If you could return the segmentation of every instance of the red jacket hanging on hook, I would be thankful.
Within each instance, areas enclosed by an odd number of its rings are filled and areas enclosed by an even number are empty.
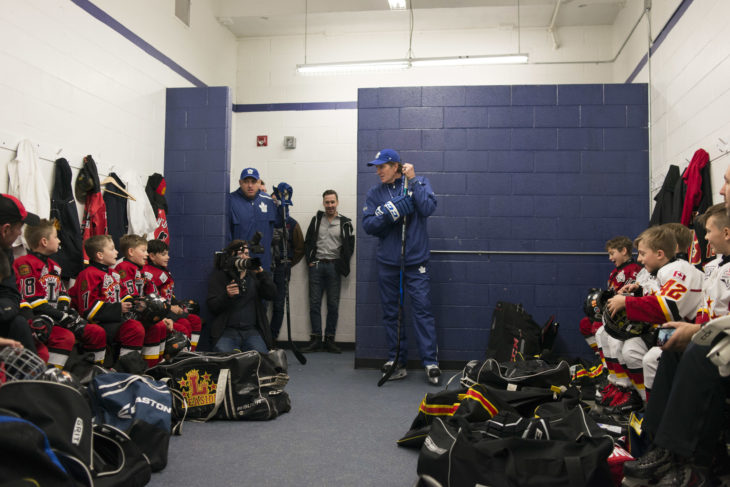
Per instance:
[[[704,149],[698,149],[694,154],[692,159],[689,165],[684,172],[682,177],[686,185],[686,193],[682,213],[681,223],[686,226],[690,225],[696,212],[703,212],[711,203],[711,193],[703,190],[710,187],[709,176],[709,155]],[[708,205],[704,208],[702,208],[704,202]],[[708,170],[705,171],[706,166]]]
[[[169,245],[169,234],[167,218],[166,219],[167,204],[165,196],[166,190],[166,182],[163,176],[159,173],[155,173],[149,176],[145,190],[157,218],[157,227],[154,232],[154,238],[161,240]]]
[[[82,242],[91,236],[107,234],[107,221],[106,206],[104,202],[97,170],[95,162],[90,154],[83,158],[83,166],[77,177],[76,186],[76,196],[80,199],[85,199],[85,204],[83,217],[81,225],[82,235]],[[84,248],[83,253],[84,264],[88,264],[89,260]]]

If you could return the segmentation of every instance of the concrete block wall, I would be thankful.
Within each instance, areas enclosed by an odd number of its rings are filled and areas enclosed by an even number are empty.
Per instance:
[[[232,105],[230,89],[226,87],[209,87],[205,88],[178,88],[168,89],[166,95],[165,178],[167,183],[168,223],[171,236],[170,262],[169,266],[175,278],[175,291],[179,298],[197,300],[203,309],[202,316],[207,317],[205,306],[208,279],[213,263],[213,253],[225,246],[226,205],[230,174]]]
[[[365,166],[382,147],[398,149],[403,160],[414,164],[417,174],[429,177],[438,199],[438,209],[429,220],[432,273],[432,299],[437,322],[440,361],[458,362],[482,357],[487,345],[492,311],[499,300],[522,303],[540,324],[553,314],[562,325],[556,350],[567,355],[589,355],[589,350],[576,329],[582,314],[582,301],[590,287],[604,286],[612,267],[604,252],[605,240],[620,234],[634,238],[648,223],[647,85],[587,85],[479,86],[376,88],[359,89],[358,142],[358,207],[363,207],[366,190],[378,182],[373,169]],[[376,238],[365,235],[359,216],[357,234],[356,365],[371,366],[387,356],[377,287]],[[410,358],[418,358],[412,326],[406,319]],[[501,252],[474,254],[436,253],[432,251],[466,251]],[[566,252],[574,255],[546,255],[539,252]]]

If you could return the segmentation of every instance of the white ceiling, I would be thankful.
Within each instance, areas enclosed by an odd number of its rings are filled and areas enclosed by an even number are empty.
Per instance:
[[[300,35],[305,34],[305,22],[308,34],[329,34],[365,32],[408,31],[410,24],[410,14],[409,10],[391,11],[386,0],[214,0],[217,19],[237,37],[258,37]],[[495,28],[517,28],[519,2],[519,25],[524,28],[546,28],[550,25],[557,3],[559,5],[555,24],[557,28],[564,26],[585,26],[612,25],[627,0],[408,0],[413,11],[414,31]]]

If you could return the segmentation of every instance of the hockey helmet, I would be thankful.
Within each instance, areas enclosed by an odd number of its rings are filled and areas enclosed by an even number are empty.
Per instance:
[[[198,302],[192,299],[188,299],[182,302],[187,312],[192,314],[199,315],[200,313],[200,306]]]
[[[583,309],[587,317],[594,321],[601,321],[604,308],[607,301],[613,294],[613,292],[595,288],[591,288],[584,301]]]
[[[76,377],[69,372],[55,367],[50,367],[36,379],[68,385],[76,389],[81,392],[84,392],[84,388]]]
[[[28,349],[6,346],[0,350],[0,384],[12,380],[19,380],[38,379],[45,371],[47,367],[43,360],[34,353]]]
[[[170,361],[179,353],[183,351],[190,351],[190,341],[185,334],[177,330],[174,330],[169,333],[165,343],[165,348],[163,356],[166,361]]]
[[[602,316],[602,321],[606,332],[612,337],[621,341],[639,337],[653,329],[653,327],[650,323],[642,322],[636,322],[630,321],[627,317],[625,309],[618,311],[612,317],[609,309],[604,309]]]
[[[134,311],[143,325],[148,326],[157,323],[166,317],[169,312],[170,307],[166,300],[155,293],[151,293],[141,298],[136,300],[134,304]]]

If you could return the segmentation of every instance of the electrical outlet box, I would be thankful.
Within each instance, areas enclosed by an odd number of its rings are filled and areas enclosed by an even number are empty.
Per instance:
[[[284,143],[285,148],[288,149],[295,149],[296,147],[296,138],[292,136],[285,136]]]

